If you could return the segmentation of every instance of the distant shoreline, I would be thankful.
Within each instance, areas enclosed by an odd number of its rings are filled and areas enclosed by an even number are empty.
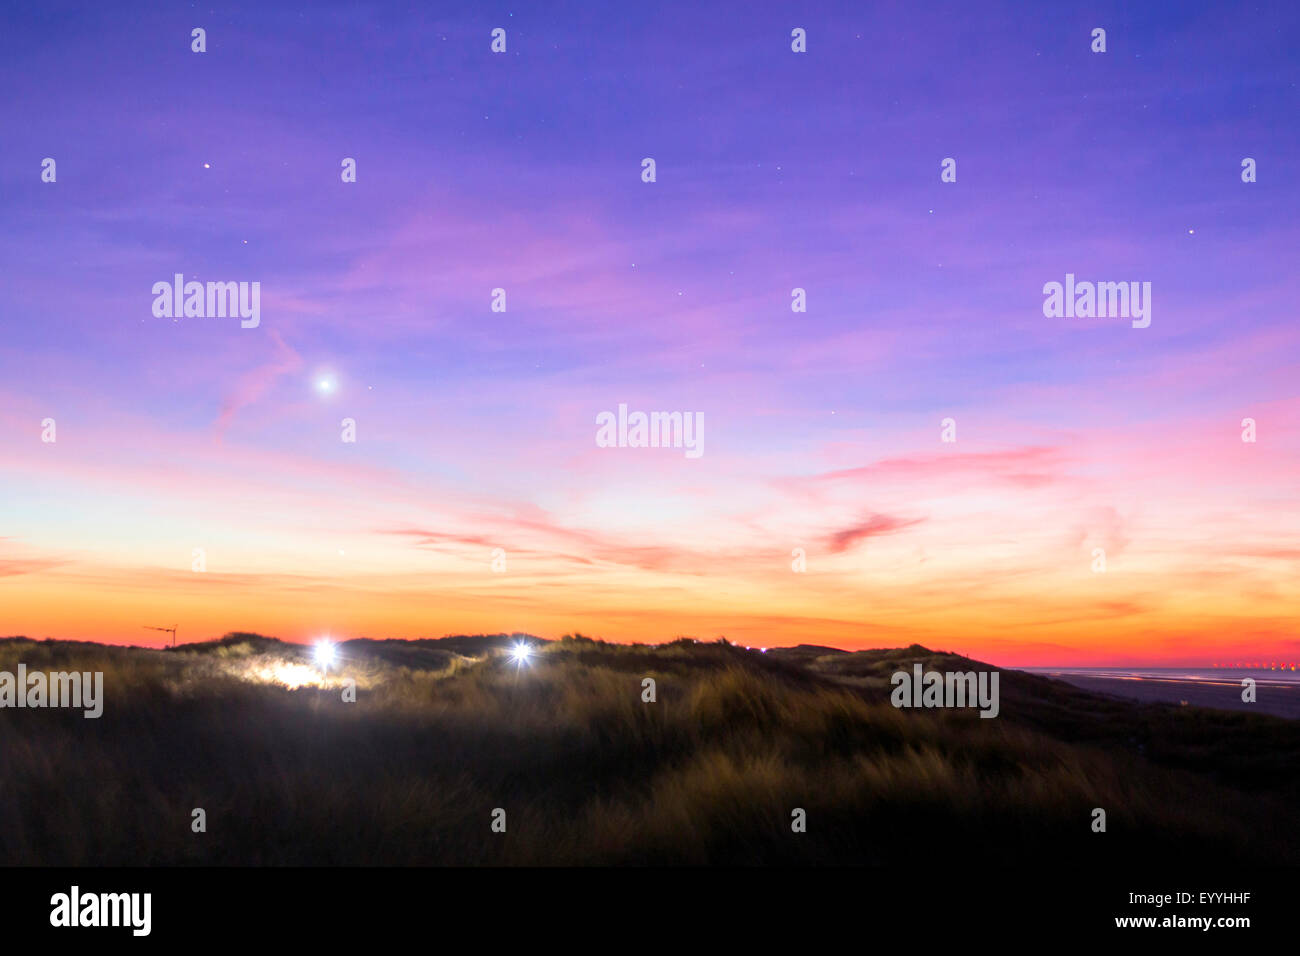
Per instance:
[[[1260,713],[1291,719],[1300,719],[1300,682],[1272,679],[1267,676],[1270,672],[1243,673],[1241,677],[1230,676],[1226,671],[1220,680],[1173,676],[1099,675],[1036,667],[1029,672],[1059,680],[1085,690],[1147,703],[1178,703],[1185,701],[1191,706]],[[1257,680],[1257,700],[1253,703],[1243,703],[1241,679],[1249,676]]]

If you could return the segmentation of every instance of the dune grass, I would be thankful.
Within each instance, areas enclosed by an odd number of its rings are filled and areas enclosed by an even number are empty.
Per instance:
[[[1097,706],[1126,734],[1149,718],[1042,678],[1004,682],[1002,718],[981,721],[973,712],[896,711],[862,658],[838,673],[818,656],[758,655],[725,644],[611,645],[575,638],[538,647],[529,665],[519,666],[502,653],[514,638],[456,639],[456,643],[348,642],[340,647],[346,661],[326,686],[285,687],[262,677],[308,662],[307,650],[250,635],[233,635],[225,641],[171,652],[19,640],[0,641],[0,669],[103,670],[105,713],[98,721],[57,710],[0,711],[0,864],[869,864],[957,868],[985,863],[1107,866],[1130,862],[1297,862],[1295,819],[1287,798],[1296,772],[1273,766],[1241,785],[1171,759],[1163,766],[1104,733],[1091,740],[1071,729]],[[1183,714],[1187,727],[1165,732],[1167,741],[1203,733],[1195,715]],[[891,652],[882,668],[931,653],[922,648]],[[1107,810],[1108,833],[1090,831],[1092,808]],[[206,810],[207,833],[191,832],[192,809]],[[343,702],[342,676],[356,679],[356,702]],[[506,833],[489,829],[495,808],[506,810]],[[790,829],[794,809],[807,812],[807,832]],[[656,680],[657,701],[641,700],[645,677]]]

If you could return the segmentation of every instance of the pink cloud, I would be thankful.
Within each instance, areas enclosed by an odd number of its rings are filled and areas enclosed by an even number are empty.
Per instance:
[[[826,539],[826,546],[831,553],[840,553],[863,540],[873,537],[892,534],[921,523],[923,519],[904,519],[882,514],[874,514],[865,520],[855,525],[830,534]]]
[[[278,331],[273,329],[267,332],[275,351],[274,358],[246,373],[238,379],[232,391],[228,393],[223,401],[222,409],[215,423],[215,430],[218,440],[222,438],[237,413],[260,400],[280,377],[299,371],[303,365],[302,357],[286,344]]]

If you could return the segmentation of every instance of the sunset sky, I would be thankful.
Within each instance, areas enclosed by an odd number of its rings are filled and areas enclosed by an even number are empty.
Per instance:
[[[1300,112],[1296,4],[1011,3],[977,12],[960,3],[753,3],[315,4],[307,17],[259,1],[159,11],[154,4],[44,4],[8,10],[0,48],[8,79],[0,105],[0,634],[158,644],[166,638],[141,626],[178,624],[182,642],[247,630],[294,640],[524,631],[552,639],[573,631],[619,641],[724,636],[744,644],[931,645],[1007,665],[1300,661]],[[245,330],[237,318],[155,318],[152,285],[185,279],[261,282],[261,326]],[[1043,283],[1078,280],[1151,282],[1152,322],[1043,317]],[[705,450],[596,447],[596,416],[623,403],[634,410],[702,412]],[[506,29],[507,53],[490,52],[492,28]],[[792,28],[807,29],[807,53],[791,52]],[[791,312],[792,288],[807,289],[807,313]],[[1107,52],[1090,51],[1092,28],[1107,29]],[[957,159],[957,182],[939,181],[944,157]],[[191,53],[192,28],[207,30],[207,52]],[[1258,182],[1242,183],[1242,158],[1257,160]],[[356,158],[357,182],[340,181],[343,158]],[[656,159],[657,182],[641,182],[642,158]],[[57,182],[41,182],[43,158],[57,160]],[[342,419],[356,420],[356,443],[341,441]],[[1242,442],[1242,419],[1256,420],[1257,442]],[[956,442],[940,441],[944,418],[956,420]]]

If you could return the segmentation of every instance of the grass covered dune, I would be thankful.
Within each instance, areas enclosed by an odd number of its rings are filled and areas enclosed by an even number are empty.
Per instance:
[[[0,669],[104,671],[104,715],[87,720],[76,710],[0,709],[0,863],[45,865],[274,864],[882,864],[957,867],[978,863],[1108,866],[1139,862],[1299,862],[1296,806],[1300,804],[1300,723],[1265,716],[1115,701],[1037,676],[1003,671],[1000,717],[980,720],[975,710],[899,710],[889,704],[889,675],[897,669],[987,670],[989,666],[919,647],[851,653],[811,647],[752,652],[722,642],[619,646],[576,637],[540,644],[524,666],[508,657],[509,636],[341,643],[337,668],[322,682],[306,648],[252,635],[231,635],[221,641],[164,651],[16,638],[0,641]],[[791,832],[793,809],[806,810],[807,832]],[[1092,810],[1107,813],[1107,833],[1092,832]],[[496,807],[506,811],[506,833],[490,829]],[[645,677],[656,680],[656,702],[642,701]],[[206,813],[206,833],[190,828],[196,807]],[[355,702],[345,702],[344,677],[356,682]]]

